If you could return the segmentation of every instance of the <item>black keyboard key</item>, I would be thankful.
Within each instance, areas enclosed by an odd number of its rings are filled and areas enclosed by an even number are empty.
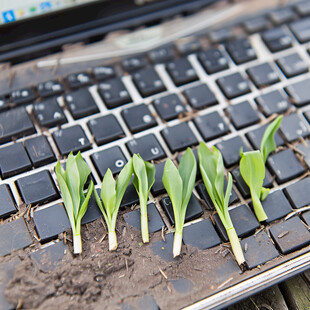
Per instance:
[[[268,19],[264,16],[257,16],[259,17],[254,17],[244,22],[244,26],[247,32],[251,34],[256,32],[260,32],[267,29],[269,25],[269,23]]]
[[[277,63],[280,68],[286,76],[288,78],[305,73],[308,71],[308,64],[296,53],[290,55],[282,57],[277,60]]]
[[[92,84],[91,77],[87,72],[79,72],[81,73],[77,73],[69,74],[66,79],[70,87],[70,88],[75,89],[80,87],[87,86]]]
[[[274,25],[281,25],[292,21],[295,19],[296,15],[292,8],[288,7],[277,10],[276,10],[270,13],[269,16]]]
[[[310,233],[302,222],[299,217],[295,217],[283,222],[278,223],[274,225],[270,228],[270,234],[274,241],[276,245],[284,255],[297,250],[304,247],[310,244]]]
[[[295,9],[299,15],[303,17],[306,16],[310,15],[310,2],[307,0],[302,2],[301,2],[297,4],[296,3]]]
[[[201,45],[198,39],[194,37],[186,37],[177,40],[173,43],[175,43],[175,47],[179,54],[183,56],[194,53],[199,52],[197,51],[201,50]]]
[[[101,65],[103,66],[97,66],[93,68],[93,73],[95,77],[98,81],[100,81],[108,79],[115,77],[116,73],[115,74],[115,69],[111,66],[105,66]]]
[[[305,113],[304,111],[304,116],[310,124],[310,111],[306,111]]]
[[[64,208],[62,204],[57,204],[49,207],[36,210],[33,214],[33,219],[37,233],[40,239],[40,242],[46,242],[52,239],[57,238],[59,234],[70,228],[70,223],[68,217]]]
[[[310,85],[310,78],[306,78],[308,79],[304,79],[301,81],[290,85],[285,88],[286,91],[291,98],[294,104],[298,107],[300,107],[309,103],[310,101],[310,91],[309,93]]]
[[[138,204],[139,204],[139,197],[135,188],[133,184],[133,179],[132,179],[127,187],[120,206],[121,208],[128,207]]]
[[[269,93],[263,94],[255,99],[257,104],[258,104],[265,116],[270,116],[273,114],[277,114],[282,113],[288,110],[288,109],[291,105],[288,99],[287,95],[286,95],[282,92],[284,91],[276,90]]]
[[[24,142],[24,146],[32,163],[33,166],[37,168],[38,167],[48,164],[52,162],[56,159],[52,150],[45,136],[38,136],[33,138],[25,140]]]
[[[167,67],[167,70],[171,77],[174,83],[178,86],[194,81],[198,79],[198,77],[195,71],[190,63],[187,58],[180,58],[182,59],[177,59],[168,63],[166,67]]]
[[[153,101],[154,109],[155,107],[156,111],[163,120],[168,121],[176,118],[187,111],[183,103],[177,94],[170,94],[165,96],[158,98]]]
[[[216,146],[221,152],[224,161],[225,167],[230,167],[233,165],[238,163],[240,159],[240,149],[242,148],[243,152],[246,152],[251,150],[249,148],[238,135],[237,137],[234,137],[216,144]]]
[[[58,81],[56,80],[49,80],[51,81],[42,82],[38,84],[37,88],[38,92],[41,97],[46,97],[58,95],[63,93],[64,91],[63,85]]]
[[[129,129],[132,133],[136,133],[143,130],[153,127],[157,125],[157,123],[152,114],[148,108],[145,104],[139,104],[141,105],[136,105],[132,107],[125,109],[121,112],[122,117],[124,118],[125,122]]]
[[[224,135],[229,132],[229,128],[228,127],[221,117],[218,112],[214,112],[205,115],[201,115],[194,118],[194,122],[203,138],[206,141],[208,141]]]
[[[5,97],[4,96],[0,96],[0,111],[5,110],[8,108],[8,104]]]
[[[254,83],[257,88],[259,88],[271,85],[280,81],[278,72],[276,71],[270,63],[264,63],[247,69],[247,72],[251,79]]]
[[[218,79],[217,82],[224,94],[228,99],[232,99],[239,96],[246,94],[250,92],[250,88],[248,83],[244,78],[239,72],[229,75],[225,76]]]
[[[144,67],[148,64],[146,57],[142,56],[134,56],[136,57],[131,57],[123,60],[122,62],[122,66],[125,72],[133,72],[143,68]]]
[[[268,218],[265,223],[270,223],[273,221],[280,219],[284,217],[288,214],[292,212],[292,208],[290,204],[286,198],[282,190],[276,190],[268,195],[262,202],[262,205],[265,212]],[[251,202],[251,206],[252,208],[252,204]]]
[[[168,46],[163,46],[165,47],[160,47],[156,49],[152,50],[148,53],[148,56],[151,62],[156,64],[159,63],[164,63],[169,61],[173,59],[174,58],[173,51],[172,47]]]
[[[231,28],[224,28],[220,29],[212,30],[209,34],[210,39],[212,42],[213,43],[221,43],[228,40],[228,39],[232,39],[234,36],[233,32]]]
[[[245,237],[255,232],[256,229],[259,228],[259,224],[255,216],[247,205],[244,204],[229,210],[229,214],[234,227],[235,227],[238,237]],[[223,225],[217,213],[213,217],[216,226],[221,237],[225,242],[229,241],[226,230]]]
[[[203,213],[203,211],[197,198],[193,195],[191,195],[186,211],[184,223],[200,217]],[[160,202],[161,205],[165,211],[172,225],[174,225],[175,224],[174,215],[172,204],[170,199],[168,196],[163,198]]]
[[[131,140],[126,143],[126,145],[131,155],[136,154],[140,154],[141,156],[145,161],[158,160],[166,157],[166,153],[165,152],[162,148],[154,134],[150,134],[142,137]]]
[[[288,186],[284,189],[284,192],[288,198],[288,199],[295,209],[296,208],[301,208],[310,205],[310,190],[309,192],[310,184],[310,179],[308,176],[307,178],[300,180],[295,183]]]
[[[283,117],[280,127],[280,130],[286,141],[291,142],[292,142],[302,137],[304,138],[310,135],[310,132],[307,126],[307,124],[304,118],[300,118],[297,114],[294,113]]]
[[[61,155],[64,156],[68,155],[72,150],[73,153],[77,153],[79,151],[83,151],[88,149],[92,146],[91,145],[83,130],[81,126],[77,125],[63,129],[58,130],[53,133],[53,138],[56,144]]]
[[[108,168],[110,169],[113,175],[115,175],[119,173],[127,162],[127,160],[122,151],[118,146],[114,146],[114,147],[97,152],[92,154],[90,157],[100,177],[102,180]]]
[[[269,156],[267,160],[268,165],[270,169],[275,176],[278,183],[281,184],[288,181],[293,179],[301,175],[305,171],[303,167],[296,157],[294,153],[290,148],[285,150]]]
[[[0,242],[0,256],[4,256],[11,253],[12,251],[24,248],[28,246],[32,243],[32,240],[24,220],[23,217],[10,222],[0,225],[0,233],[1,237]],[[9,308],[13,307],[9,304]],[[12,270],[12,275],[14,273]],[[2,280],[3,282],[3,277]]]
[[[13,176],[31,169],[31,163],[25,150],[22,143],[17,143],[5,147],[0,149],[0,163],[1,177],[4,179]]]
[[[262,39],[263,39],[265,43],[272,52],[277,52],[288,48],[292,46],[292,39],[290,35],[281,27],[276,28],[265,31],[262,35]]]
[[[209,49],[209,50],[201,52],[198,54],[198,58],[201,63],[208,74],[210,74],[214,73],[228,69],[228,63],[227,59],[219,49]]]
[[[297,38],[300,43],[304,43],[310,41],[310,17],[309,17],[298,21],[291,23],[290,27],[292,31]]]
[[[206,84],[200,84],[184,90],[184,94],[187,100],[192,107],[192,108],[197,109],[202,109],[213,105],[217,103],[217,99],[213,93]]]
[[[256,53],[252,46],[250,42],[247,38],[244,38],[232,41],[231,41],[226,44],[226,48],[228,52],[236,64],[241,64],[247,62],[248,62],[257,58]]]
[[[0,143],[4,143],[17,138],[32,134],[36,132],[33,123],[32,123],[26,110],[24,107],[19,107],[0,113]]]
[[[300,156],[301,155],[304,161],[305,165],[309,168],[310,168],[310,144],[309,141],[306,145],[303,143],[297,145],[297,149],[301,152]]]
[[[41,126],[46,127],[54,127],[63,124],[67,121],[65,116],[56,99],[57,98],[49,98],[51,99],[47,99],[44,101],[39,103],[35,103],[33,106],[33,110],[34,114],[38,121]]]
[[[93,114],[100,112],[92,96],[88,90],[89,89],[83,88],[76,91],[69,93],[64,96],[64,98],[72,115],[74,119],[77,119]]]
[[[34,206],[38,204],[43,204],[58,199],[59,194],[52,179],[50,174],[48,170],[44,170],[37,173],[21,178],[16,181],[16,184],[23,200],[26,204]]]
[[[237,103],[239,104],[230,105],[226,110],[233,124],[237,129],[241,129],[248,126],[252,125],[260,121],[260,119],[257,113],[248,101],[243,101],[245,102]]]
[[[11,101],[17,104],[21,104],[30,102],[35,100],[36,98],[36,96],[32,88],[24,88],[23,89],[17,90],[15,90],[10,93]]]
[[[121,79],[117,78],[114,78],[100,83],[98,86],[98,90],[100,95],[104,101],[107,107],[107,108],[111,109],[122,105],[131,102],[132,100]]]
[[[198,144],[198,141],[187,123],[182,123],[174,126],[168,127],[162,130],[161,133],[164,139],[172,153],[178,152],[184,150],[188,147],[190,147]]]
[[[155,70],[154,68],[146,68],[148,69],[141,70],[133,74],[133,81],[141,94],[142,94],[143,97],[151,96],[152,95],[166,90],[166,89],[163,83],[158,74]]]
[[[99,118],[91,119],[87,124],[90,130],[94,137],[97,144],[100,145],[119,139],[125,136],[125,134],[123,130],[119,124],[115,116],[111,114],[112,115],[106,115]]]
[[[153,196],[156,196],[161,194],[165,192],[166,191],[162,181],[163,172],[165,164],[165,162],[161,162],[157,164],[155,164],[156,171],[155,174],[155,181],[151,189],[151,192]]]
[[[12,214],[17,212],[15,200],[14,199],[10,189],[8,185],[4,184],[1,184],[0,187],[0,219],[5,218],[11,215]]]
[[[255,150],[259,150],[260,148],[261,141],[265,131],[269,124],[267,124],[265,125],[260,127],[247,133],[246,132],[246,136],[249,141]],[[285,144],[284,141],[277,131],[274,137],[277,148],[278,146],[282,146]]]

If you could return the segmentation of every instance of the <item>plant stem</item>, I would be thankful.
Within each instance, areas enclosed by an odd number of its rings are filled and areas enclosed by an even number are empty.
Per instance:
[[[177,233],[176,231],[174,235],[173,250],[173,256],[174,258],[180,255],[181,251],[182,243],[182,233]]]
[[[149,241],[148,221],[147,208],[147,206],[142,199],[140,206],[141,220],[141,230],[143,243],[148,243]]]
[[[81,234],[75,234],[77,235],[73,235],[73,242],[74,254],[81,254],[82,252],[82,245]]]
[[[117,237],[115,231],[112,231],[108,233],[109,245],[109,251],[113,251],[117,249],[118,244],[117,241]]]
[[[268,218],[264,210],[260,200],[257,196],[256,194],[252,194],[252,199],[254,211],[257,218],[259,222],[262,222],[268,219]]]
[[[227,234],[231,244],[232,250],[239,266],[243,264],[245,261],[245,259],[243,253],[238,236],[233,226],[225,231],[227,231]]]

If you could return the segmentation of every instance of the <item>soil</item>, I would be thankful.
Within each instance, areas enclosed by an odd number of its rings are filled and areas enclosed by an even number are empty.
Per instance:
[[[54,270],[49,272],[43,272],[35,261],[29,258],[29,254],[40,247],[39,241],[32,247],[17,251],[12,255],[4,257],[0,262],[8,261],[12,257],[18,255],[21,261],[16,270],[13,278],[6,287],[5,296],[9,302],[23,309],[91,309],[151,309],[149,305],[140,304],[144,296],[153,296],[160,309],[179,309],[216,292],[241,281],[289,259],[292,255],[277,258],[254,270],[248,270],[242,273],[230,253],[228,244],[222,244],[216,247],[203,251],[189,246],[182,246],[182,256],[172,261],[166,261],[154,254],[151,247],[153,243],[162,239],[162,232],[150,234],[150,244],[141,244],[141,233],[136,229],[125,224],[121,211],[117,225],[118,249],[114,252],[108,252],[108,239],[101,240],[105,233],[105,228],[101,218],[82,227],[83,253],[78,256],[72,257],[71,231],[61,235],[68,245],[68,250],[63,260],[59,262]],[[294,257],[302,252],[309,251],[308,247],[294,254]]]

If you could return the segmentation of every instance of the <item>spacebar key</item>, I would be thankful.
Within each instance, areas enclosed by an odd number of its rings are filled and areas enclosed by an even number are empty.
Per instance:
[[[0,113],[0,144],[13,140],[13,138],[17,138],[35,133],[36,132],[33,124],[29,117],[28,113],[24,107],[20,107]]]

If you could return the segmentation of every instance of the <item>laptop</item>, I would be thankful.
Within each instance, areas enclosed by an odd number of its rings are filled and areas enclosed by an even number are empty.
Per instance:
[[[309,194],[310,140],[310,72],[310,1],[124,0],[115,1],[77,0],[26,1],[12,0],[0,3],[0,215],[1,219],[0,230],[0,309],[26,308],[153,309],[222,309],[306,270],[310,267],[310,198]],[[91,178],[99,191],[104,174],[109,167],[115,177],[132,155],[138,153],[156,166],[156,174],[148,205],[150,234],[150,243],[142,246],[139,228],[139,200],[132,183],[127,188],[118,217],[117,232],[120,246],[117,252],[109,253],[102,216],[93,197],[82,222],[83,255],[73,258],[71,232],[54,171],[57,160],[64,164],[69,152],[80,152],[91,170]],[[209,147],[216,146],[222,154],[226,171],[231,172],[234,181],[229,210],[246,259],[244,268],[240,268],[232,255],[226,234],[199,174],[186,214],[181,258],[172,259],[174,219],[171,204],[161,180],[165,160],[170,157],[177,165],[188,146],[197,154],[197,145],[204,140]],[[284,116],[276,137],[277,149],[267,159],[264,186],[270,188],[270,195],[262,202],[269,219],[262,224],[257,221],[253,211],[249,189],[242,179],[239,168],[240,148],[244,151],[258,149],[265,128],[278,115]]]

